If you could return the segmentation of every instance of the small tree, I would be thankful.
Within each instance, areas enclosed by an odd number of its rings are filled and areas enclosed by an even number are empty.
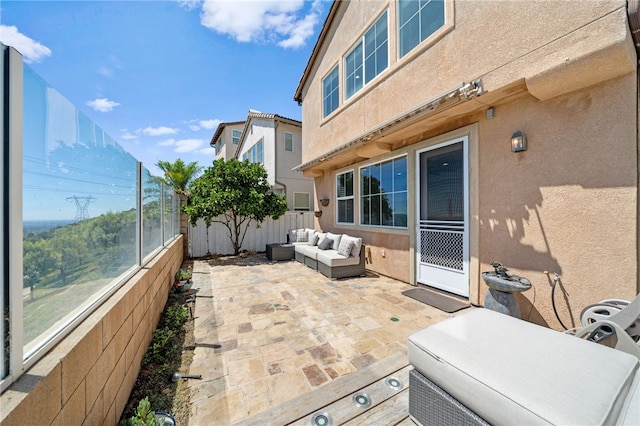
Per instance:
[[[182,159],[178,158],[174,163],[167,161],[157,161],[156,166],[162,170],[165,174],[164,178],[159,178],[166,184],[172,186],[177,193],[182,194],[186,193],[186,190],[189,184],[203,168],[199,166],[198,167],[197,162],[193,162],[186,164]]]
[[[257,163],[241,162],[236,159],[214,161],[212,166],[206,169],[203,175],[194,181],[190,187],[191,195],[190,202],[184,209],[188,216],[191,224],[195,226],[198,219],[204,219],[207,227],[213,222],[221,223],[227,228],[229,237],[234,249],[234,254],[239,254],[245,235],[252,220],[260,224],[268,217],[276,219],[283,215],[287,209],[286,196],[274,194],[267,180],[267,172],[261,164]]]

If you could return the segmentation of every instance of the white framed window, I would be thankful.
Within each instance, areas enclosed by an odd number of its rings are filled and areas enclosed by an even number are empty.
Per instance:
[[[242,133],[240,130],[232,129],[232,142],[235,146],[236,145],[239,143]]]
[[[360,184],[360,225],[407,228],[407,155],[368,165],[360,168],[359,172]]]
[[[306,192],[294,192],[293,195],[294,207],[293,205],[295,211],[308,211],[311,209],[310,202],[310,193]]]
[[[323,118],[325,118],[338,108],[339,104],[339,74],[338,65],[336,65],[322,81],[323,93],[322,95],[323,99]]]
[[[346,56],[344,60],[345,76],[345,99],[348,99],[388,67],[388,58],[389,54],[388,39],[388,13],[386,10],[365,33],[362,38]]]
[[[256,144],[257,146],[256,162],[263,163],[264,163],[263,147],[264,143],[263,144],[263,139],[259,139],[261,140]]]
[[[354,224],[354,200],[353,181],[354,171],[353,170],[342,173],[336,175],[336,222],[340,224]]]
[[[445,0],[398,0],[398,54],[401,59],[404,56],[434,33],[445,24]]]
[[[243,160],[247,160],[252,163],[264,163],[263,144],[263,137],[258,142],[251,147],[248,151],[243,154]]]
[[[289,152],[293,152],[294,148],[294,137],[293,133],[288,132],[284,132],[284,150]]]

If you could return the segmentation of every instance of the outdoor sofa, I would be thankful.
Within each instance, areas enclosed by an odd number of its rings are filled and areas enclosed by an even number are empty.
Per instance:
[[[411,335],[408,340],[409,363],[415,368],[410,372],[409,401],[409,414],[417,423],[424,425],[454,424],[459,425],[532,425],[536,424],[575,425],[636,425],[640,423],[640,378],[638,357],[617,349],[559,332],[486,309],[475,309],[423,329]]]
[[[294,246],[296,260],[332,279],[365,275],[365,247],[362,243],[362,239],[344,234],[323,233],[312,229],[304,228],[289,231],[289,240]]]

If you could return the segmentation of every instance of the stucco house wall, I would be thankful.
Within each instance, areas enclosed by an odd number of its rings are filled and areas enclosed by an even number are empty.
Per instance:
[[[244,155],[257,143],[262,139],[263,141],[263,164],[268,174],[268,181],[272,186],[275,185],[276,176],[275,157],[274,145],[275,139],[274,125],[273,121],[268,119],[250,117],[247,121],[236,157],[240,160],[243,160]]]
[[[238,145],[239,144],[233,144],[233,131],[235,130],[241,132],[244,125],[244,121],[240,121],[236,122],[230,122],[220,123],[210,142],[210,146],[215,147],[215,159],[222,159],[227,160],[234,158]]]
[[[276,142],[274,146],[277,175],[277,185],[285,187],[288,205],[290,206],[290,210],[294,210],[294,193],[304,193],[309,194],[309,206],[310,210],[314,210],[314,183],[313,178],[307,177],[300,172],[292,170],[301,163],[302,154],[302,126],[290,123],[278,122],[275,130],[276,138]],[[285,148],[285,133],[290,133],[293,137],[293,151],[287,151]]]
[[[559,329],[551,304],[549,272],[561,275],[561,290],[556,291],[556,304],[563,321],[576,326],[582,307],[606,298],[632,299],[638,292],[637,134],[638,102],[636,55],[630,34],[625,1],[567,2],[503,1],[477,2],[447,0],[445,25],[406,56],[397,59],[397,1],[335,2],[295,94],[303,108],[303,156],[299,169],[316,180],[316,199],[331,199],[317,223],[321,229],[360,235],[371,251],[368,269],[415,284],[416,278],[416,151],[460,135],[469,137],[469,206],[470,264],[469,301],[482,306],[486,288],[479,274],[495,259],[530,279],[534,287],[519,298],[524,318]],[[360,167],[400,155],[408,155],[408,226],[405,230],[358,225],[359,209],[356,192],[355,225],[336,224],[336,174],[352,169],[356,179]],[[388,13],[389,67],[348,100],[344,99],[343,57],[384,11]],[[479,81],[482,87],[481,95],[427,111],[417,108],[464,82]],[[340,106],[326,118],[322,118],[322,79],[339,63]],[[510,137],[518,129],[528,137],[528,150],[518,153],[510,152]]]

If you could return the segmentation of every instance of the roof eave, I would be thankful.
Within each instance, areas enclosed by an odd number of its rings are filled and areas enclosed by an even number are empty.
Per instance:
[[[329,27],[334,19],[340,1],[334,0],[324,23],[321,31],[315,44],[310,57],[306,65],[295,92],[293,99],[295,101],[300,105],[302,102],[302,90],[308,78],[311,69],[319,53],[320,48],[324,41],[328,32]]]
[[[384,134],[388,130],[419,115],[426,116],[433,115],[443,111],[459,103],[479,96],[485,93],[481,77],[468,83],[463,83],[439,95],[416,107],[391,119],[368,131],[355,137],[347,142],[312,159],[293,168],[294,171],[303,172],[321,163],[334,158],[354,148],[369,142]]]

